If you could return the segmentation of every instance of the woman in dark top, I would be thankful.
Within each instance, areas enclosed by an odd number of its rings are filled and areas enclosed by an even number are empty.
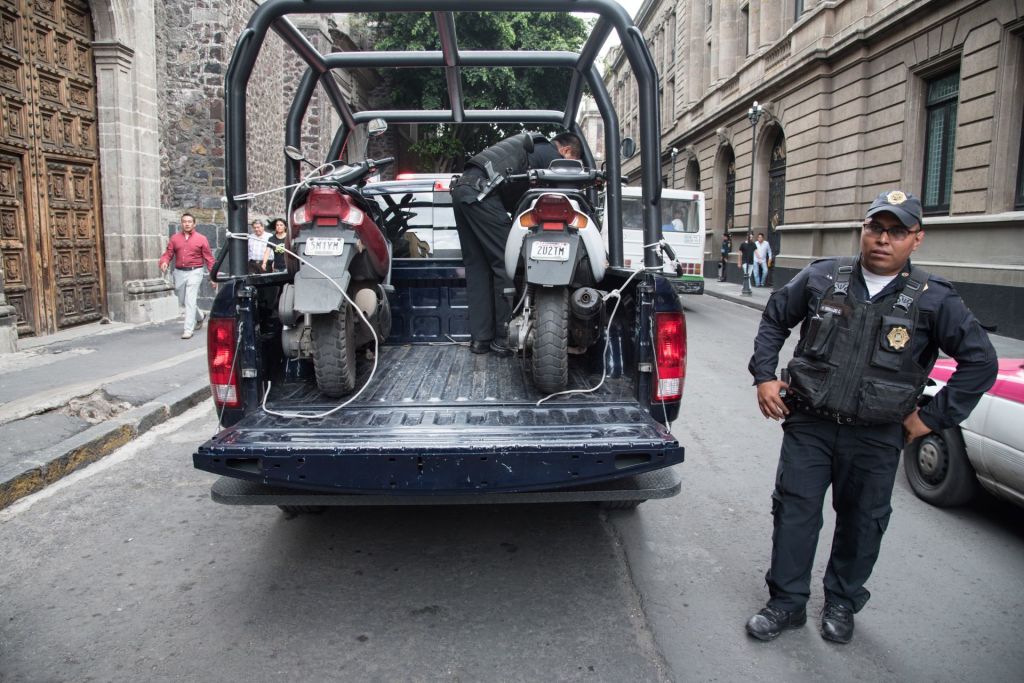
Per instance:
[[[278,272],[286,270],[285,255],[283,248],[285,245],[287,237],[287,226],[283,219],[280,218],[272,220],[270,226],[274,233],[268,238],[267,245],[263,260],[264,271],[269,272],[266,266],[269,259],[273,256],[272,267],[271,271]],[[279,245],[283,249],[278,249]]]

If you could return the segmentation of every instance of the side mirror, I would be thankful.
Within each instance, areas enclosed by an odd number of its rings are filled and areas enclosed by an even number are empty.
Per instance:
[[[628,137],[623,139],[621,145],[621,156],[625,159],[629,159],[637,153],[637,147],[635,142],[632,138]]]
[[[368,121],[367,128],[368,136],[374,138],[384,134],[388,128],[387,122],[382,118],[378,118]]]
[[[285,153],[288,158],[294,161],[299,161],[297,162],[305,161],[306,159],[302,152],[298,148],[289,145],[284,148]]]

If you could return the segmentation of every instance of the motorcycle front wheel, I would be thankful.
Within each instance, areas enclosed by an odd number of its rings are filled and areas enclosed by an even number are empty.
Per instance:
[[[356,372],[354,329],[353,313],[348,303],[344,303],[341,310],[313,316],[312,333],[312,348],[315,374],[318,387],[321,392],[331,397],[340,397],[352,392],[355,386]]]
[[[568,380],[568,322],[569,300],[567,287],[537,287],[535,291],[535,322],[533,327],[534,335],[532,351],[532,372],[534,383],[540,391],[549,394],[565,390]]]

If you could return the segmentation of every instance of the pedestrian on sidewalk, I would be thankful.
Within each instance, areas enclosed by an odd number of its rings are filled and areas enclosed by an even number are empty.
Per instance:
[[[748,232],[745,241],[739,246],[741,267],[744,277],[751,277],[754,260],[754,254],[756,247],[753,241],[752,233]]]
[[[732,251],[732,242],[731,237],[727,230],[725,230],[720,249],[720,263],[719,282],[726,282],[728,259]]]
[[[761,287],[765,286],[765,280],[767,273],[768,267],[773,255],[770,245],[765,240],[764,233],[758,233],[755,246],[753,269],[755,282],[754,286]]]
[[[864,586],[873,569],[892,510],[891,496],[902,447],[912,440],[956,425],[966,418],[996,379],[997,357],[985,331],[947,279],[928,274],[909,260],[924,239],[919,198],[895,189],[878,196],[868,209],[862,228],[859,257],[817,259],[771,296],[762,316],[749,369],[755,380],[759,408],[765,417],[783,421],[784,432],[772,503],[774,526],[770,567],[765,577],[770,596],[767,606],[746,623],[747,633],[760,640],[772,640],[785,629],[803,626],[826,491],[831,487],[836,520],[829,563],[824,578],[824,605],[821,615],[821,637],[845,644],[853,637],[854,618],[871,596]],[[958,362],[956,370],[943,389],[922,408],[917,403],[940,349]],[[801,337],[781,382],[775,375],[779,353],[792,328],[800,324]]]
[[[193,336],[193,331],[202,327],[205,317],[198,309],[198,296],[204,273],[204,265],[210,271],[212,288],[216,289],[216,284],[212,279],[214,260],[208,241],[202,234],[195,232],[195,217],[189,213],[183,213],[180,220],[181,231],[176,233],[170,238],[166,249],[159,261],[160,272],[166,273],[172,260],[174,261],[173,282],[180,304],[185,307],[184,329],[181,338],[188,339]]]
[[[264,225],[261,220],[257,219],[251,223],[251,232],[248,238],[248,272],[252,274],[264,273],[263,260],[267,247],[269,235],[265,233]]]
[[[285,248],[287,248],[287,225],[283,218],[272,219],[270,223],[274,233],[269,236],[262,258],[262,271],[267,272],[284,272],[287,268]]]

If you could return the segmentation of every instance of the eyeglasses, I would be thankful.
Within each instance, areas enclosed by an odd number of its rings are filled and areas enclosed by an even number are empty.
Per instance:
[[[883,233],[887,233],[890,239],[894,241],[903,241],[912,234],[922,231],[921,229],[911,230],[901,225],[887,227],[876,221],[863,221],[863,230],[870,233],[875,236],[879,236]]]

